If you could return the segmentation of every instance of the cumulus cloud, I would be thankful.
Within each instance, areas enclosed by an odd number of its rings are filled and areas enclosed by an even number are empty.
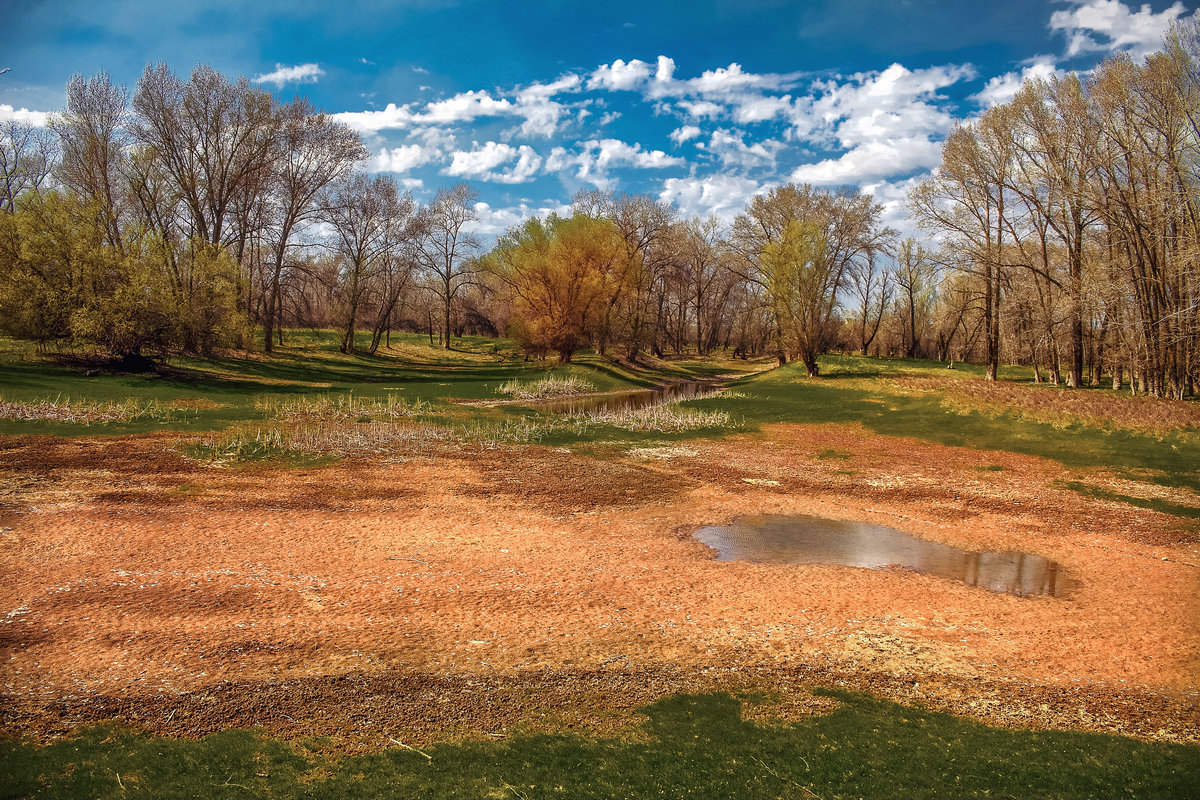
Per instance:
[[[856,74],[842,81],[826,81],[816,87],[815,95],[803,104],[796,104],[791,118],[794,136],[847,152],[812,164],[802,165],[791,174],[793,180],[825,185],[856,183],[932,167],[940,161],[940,140],[953,124],[954,118],[937,91],[977,74],[970,65],[949,65],[911,71],[898,63],[880,72]]]
[[[506,98],[494,99],[487,90],[464,92],[443,100],[429,102],[422,113],[413,118],[422,123],[442,124],[464,122],[471,122],[480,117],[497,116],[512,112],[515,106]]]
[[[253,80],[257,83],[274,83],[278,89],[289,83],[316,83],[325,73],[316,62],[290,66],[277,63],[276,69],[272,72],[257,76]]]
[[[639,143],[631,144],[617,139],[601,139],[577,143],[575,151],[560,147],[555,147],[545,161],[546,172],[556,172],[574,169],[576,178],[588,182],[601,189],[608,189],[614,183],[607,171],[612,168],[659,169],[686,164],[682,158],[671,156],[660,150],[645,150]]]
[[[49,118],[53,116],[53,112],[36,111],[25,108],[15,109],[12,105],[0,104],[0,121],[14,120],[21,123],[35,127],[44,127],[48,124]]]
[[[566,75],[549,84],[535,83],[516,92],[516,105],[514,113],[525,118],[518,131],[523,135],[550,138],[557,132],[561,121],[571,109],[553,98],[559,94],[579,92],[583,80],[577,75]]]
[[[395,130],[408,128],[413,124],[414,116],[408,105],[400,106],[390,102],[384,109],[376,111],[346,112],[337,113],[332,115],[334,119],[361,133],[376,133],[386,130]]]
[[[688,101],[680,101],[676,104],[689,116],[696,119],[716,119],[725,115],[726,111],[725,107],[716,103],[709,101]]]
[[[700,128],[696,126],[686,125],[677,129],[670,134],[669,138],[678,145],[684,142],[701,136],[702,132]]]
[[[931,169],[940,163],[941,153],[941,144],[922,137],[899,139],[887,139],[860,144],[839,157],[800,166],[793,171],[791,178],[794,182],[821,185],[843,185],[908,173],[920,169]]]
[[[744,210],[750,199],[756,194],[766,191],[769,187],[747,178],[730,175],[713,175],[706,177],[669,178],[665,181],[659,198],[663,201],[674,204],[686,216],[715,216],[727,223]]]
[[[725,129],[715,130],[704,148],[721,160],[723,166],[744,168],[763,167],[774,167],[777,153],[785,145],[775,140],[765,140],[747,145],[744,132]]]
[[[650,65],[643,61],[636,59],[627,62],[621,59],[616,59],[612,64],[599,66],[592,73],[587,82],[587,89],[599,89],[613,91],[627,91],[636,90],[642,87],[650,77],[651,69]]]
[[[1031,61],[1024,69],[990,78],[982,90],[969,98],[986,108],[1009,102],[1014,98],[1025,81],[1038,79],[1047,80],[1065,73],[1057,68],[1054,59],[1048,56],[1039,56]]]
[[[1135,58],[1141,58],[1158,49],[1171,23],[1185,18],[1187,7],[1181,2],[1176,2],[1157,14],[1145,3],[1135,12],[1118,0],[1066,0],[1073,8],[1056,11],[1050,16],[1049,29],[1062,33],[1067,39],[1067,58],[1090,52],[1104,53],[1125,51]]]
[[[536,175],[542,164],[542,158],[529,145],[521,145],[515,148],[507,144],[488,141],[481,147],[476,144],[471,151],[458,151],[452,154],[450,165],[444,170],[444,174],[493,182],[511,184],[527,182]],[[498,170],[498,168],[515,160],[517,162],[507,170]]]
[[[420,144],[409,144],[389,149],[383,148],[371,159],[370,166],[373,171],[395,172],[402,173],[439,159],[444,155],[440,148],[424,146]]]

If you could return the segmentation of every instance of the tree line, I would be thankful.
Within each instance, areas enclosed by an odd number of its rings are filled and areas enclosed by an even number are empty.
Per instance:
[[[397,330],[426,332],[446,347],[462,334],[509,335],[531,359],[553,355],[567,363],[584,346],[612,359],[721,351],[802,362],[810,376],[818,375],[817,355],[830,350],[984,362],[993,380],[1001,360],[1030,366],[1033,377],[1078,386],[1103,379],[1154,395],[1189,396],[1200,377],[1200,288],[1198,284],[1200,121],[1197,26],[1173,30],[1162,50],[1139,65],[1124,56],[1105,61],[1090,76],[1026,82],[1016,98],[956,127],[944,142],[941,166],[909,193],[909,211],[927,238],[902,238],[882,223],[883,208],[867,194],[787,184],[758,193],[732,223],[685,217],[654,196],[592,191],[576,195],[569,214],[529,219],[484,249],[475,231],[477,194],[465,183],[443,189],[423,206],[387,175],[367,175],[365,147],[357,134],[298,98],[288,103],[201,65],[185,81],[161,64],[147,67],[132,96],[104,75],[69,82],[66,108],[43,130],[7,120],[0,129],[0,328],[45,347],[82,343],[119,357],[279,345],[290,326],[334,327],[348,353],[365,329],[373,353]]]

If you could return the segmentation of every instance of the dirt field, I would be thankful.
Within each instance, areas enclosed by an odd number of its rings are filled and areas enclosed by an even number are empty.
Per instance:
[[[0,656],[3,660],[3,730],[53,736],[80,723],[116,717],[168,734],[195,735],[226,727],[258,725],[283,736],[329,733],[345,747],[371,746],[387,734],[415,742],[448,736],[502,736],[516,728],[618,729],[633,709],[666,693],[709,689],[766,691],[779,701],[763,713],[788,718],[830,704],[807,693],[811,686],[847,686],[1005,724],[1118,731],[1155,739],[1200,742],[1200,537],[1183,520],[1050,488],[1053,481],[1079,478],[1050,461],[883,437],[853,427],[786,425],[752,436],[637,449],[601,444],[592,456],[538,447],[459,452],[307,470],[208,468],[177,455],[174,436],[80,439],[0,438]],[[971,550],[1023,550],[1059,561],[1082,585],[1069,599],[1019,598],[911,572],[719,562],[689,535],[694,529],[749,513],[801,513],[874,522]]]

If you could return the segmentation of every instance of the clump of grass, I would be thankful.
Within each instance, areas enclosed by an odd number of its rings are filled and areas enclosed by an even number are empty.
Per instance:
[[[525,418],[507,418],[499,420],[472,423],[462,431],[461,438],[463,442],[486,448],[498,447],[505,444],[522,443],[539,443],[545,434],[556,427],[555,423],[547,420],[536,420]]]
[[[47,399],[29,402],[0,400],[0,418],[25,421],[44,421],[88,425],[144,421],[167,422],[182,417],[181,412],[158,400],[140,401],[133,399],[103,402],[82,400],[71,401],[69,397],[58,396],[53,400]]]
[[[596,386],[587,380],[574,376],[559,377],[549,376],[540,380],[525,383],[515,380],[511,380],[499,386],[497,391],[502,394],[509,395],[518,400],[534,401],[563,398],[596,392]]]
[[[299,422],[367,422],[405,419],[429,411],[429,404],[421,400],[411,401],[389,394],[386,399],[368,398],[357,398],[352,394],[326,395],[310,397],[284,397],[274,396],[255,398],[255,408],[265,413],[268,419]]]
[[[822,460],[847,460],[852,457],[852,453],[846,451],[833,448],[827,448],[816,454],[816,458]]]
[[[736,426],[733,418],[728,412],[721,410],[705,411],[682,407],[674,402],[627,409],[593,410],[577,416],[580,423],[587,424],[602,424],[633,431],[677,432],[704,429],[732,428]]]

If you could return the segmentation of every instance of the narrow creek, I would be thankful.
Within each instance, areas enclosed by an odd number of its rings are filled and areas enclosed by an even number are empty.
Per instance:
[[[804,564],[833,564],[874,569],[902,568],[955,580],[994,591],[1025,597],[1043,595],[1059,598],[1067,597],[1079,585],[1060,564],[1040,556],[1013,551],[997,552],[970,551],[918,538],[894,529],[867,523],[839,521],[801,515],[761,515],[740,517],[728,526],[710,526],[699,529],[694,535],[697,540],[718,551],[717,560]]]
[[[627,411],[650,406],[692,399],[709,394],[721,388],[721,384],[708,381],[685,381],[659,388],[638,390],[600,395],[593,395],[536,402],[528,404],[539,411],[556,414],[581,414],[592,412]]]

